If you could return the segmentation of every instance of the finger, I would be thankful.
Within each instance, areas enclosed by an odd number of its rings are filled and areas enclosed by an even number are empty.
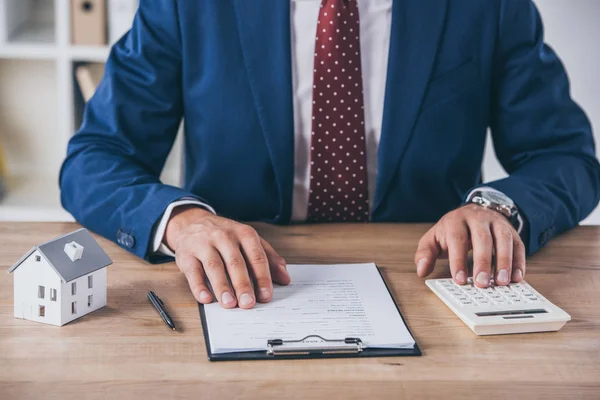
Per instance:
[[[513,235],[513,229],[509,227],[505,221],[493,224],[491,228],[496,256],[496,268],[495,283],[502,286],[509,284],[511,278],[513,259],[513,244],[514,240]]]
[[[247,309],[252,308],[255,304],[255,300],[254,289],[249,274],[247,265],[240,248],[239,244],[232,241],[226,241],[218,244],[218,248],[225,264],[226,269],[236,293],[237,302],[240,308]]]
[[[524,244],[518,234],[515,231],[513,234],[513,263],[512,282],[520,282],[524,279],[526,268],[526,250]]]
[[[228,281],[222,258],[216,248],[211,246],[203,251],[199,254],[197,254],[197,258],[200,259],[205,272],[211,284],[214,293],[221,305],[225,308],[234,308],[236,305],[236,300],[233,295],[233,291]]]
[[[433,270],[435,266],[436,260],[441,251],[435,236],[436,226],[434,226],[426,232],[420,240],[416,252],[414,261],[417,267],[417,273],[419,277],[423,278],[429,275]]]
[[[468,227],[463,219],[457,219],[447,222],[445,229],[445,240],[447,244],[449,261],[451,274],[456,283],[463,285],[467,283],[468,273],[468,257],[470,244]]]
[[[195,299],[202,304],[208,304],[212,302],[213,298],[206,284],[205,277],[200,261],[191,255],[176,255],[176,263],[180,270],[180,271],[184,273],[191,291]]]
[[[272,281],[281,285],[287,285],[291,283],[291,278],[287,269],[287,264],[285,259],[277,253],[274,249],[268,242],[261,238],[260,237],[260,241],[269,261],[269,264],[271,272]]]
[[[255,284],[255,289],[259,301],[264,302],[270,301],[273,291],[273,287],[268,258],[257,234],[240,239],[243,252]]]
[[[473,275],[475,284],[479,287],[488,287],[490,283],[492,264],[493,241],[489,223],[481,223],[476,221],[469,224],[469,227],[473,251],[473,263],[474,261]]]

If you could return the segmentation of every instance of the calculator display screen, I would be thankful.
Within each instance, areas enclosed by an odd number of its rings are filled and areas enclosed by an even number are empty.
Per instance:
[[[531,314],[544,314],[549,312],[544,309],[532,309],[530,310],[515,310],[505,311],[483,312],[479,312],[475,313],[478,317],[501,316],[505,317],[506,319],[521,318],[531,318],[534,316]]]

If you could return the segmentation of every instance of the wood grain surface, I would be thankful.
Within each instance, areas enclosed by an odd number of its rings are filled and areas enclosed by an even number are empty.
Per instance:
[[[413,258],[418,240],[427,229],[426,225],[377,224],[363,225],[328,225],[279,227],[256,224],[258,231],[291,263],[324,263],[377,262],[424,354],[423,357],[210,363],[207,358],[197,307],[184,278],[173,264],[149,265],[102,238],[100,242],[115,262],[108,271],[108,306],[60,328],[13,318],[13,276],[0,273],[0,399],[168,399],[181,398],[230,400],[247,398],[266,399],[436,398],[461,399],[600,398],[600,227],[580,227],[556,239],[528,261],[526,281],[573,317],[560,332],[487,337],[476,337],[416,276]],[[76,224],[2,223],[0,227],[0,268],[5,270],[32,246],[76,229]],[[152,289],[165,301],[180,331],[175,333],[165,326],[144,296]],[[433,278],[449,276],[446,261],[440,261]]]

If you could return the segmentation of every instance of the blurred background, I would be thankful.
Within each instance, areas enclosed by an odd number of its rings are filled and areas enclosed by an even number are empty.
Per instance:
[[[129,29],[139,0],[0,0],[0,145],[2,152],[0,159],[1,186],[5,193],[0,203],[0,221],[71,221],[72,217],[60,207],[58,180],[58,172],[66,151],[67,142],[80,124],[85,100],[91,95],[103,72],[103,65],[112,44]],[[600,0],[536,0],[546,26],[546,40],[558,53],[565,64],[571,80],[573,97],[586,111],[595,129],[596,142],[600,139]],[[181,141],[179,138],[170,156],[162,176],[163,182],[179,185],[181,173]],[[485,181],[500,179],[507,175],[496,159],[489,139],[483,168]],[[600,207],[583,223],[600,225]]]

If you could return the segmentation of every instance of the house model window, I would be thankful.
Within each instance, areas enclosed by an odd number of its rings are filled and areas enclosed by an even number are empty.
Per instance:
[[[64,251],[71,261],[74,262],[82,258],[84,247],[77,243],[78,242],[73,241],[73,242],[66,243],[64,247]]]
[[[52,288],[50,290],[50,300],[53,301],[57,301],[57,290]]]
[[[41,305],[39,307],[39,317],[45,317],[45,306]]]
[[[38,285],[38,298],[40,299],[44,299],[45,295],[45,287],[40,285],[39,287]]]
[[[94,276],[90,275],[88,277],[88,288],[93,288],[93,277]]]
[[[76,282],[72,282],[71,287],[71,293],[72,295],[76,295],[77,291],[77,287]]]

